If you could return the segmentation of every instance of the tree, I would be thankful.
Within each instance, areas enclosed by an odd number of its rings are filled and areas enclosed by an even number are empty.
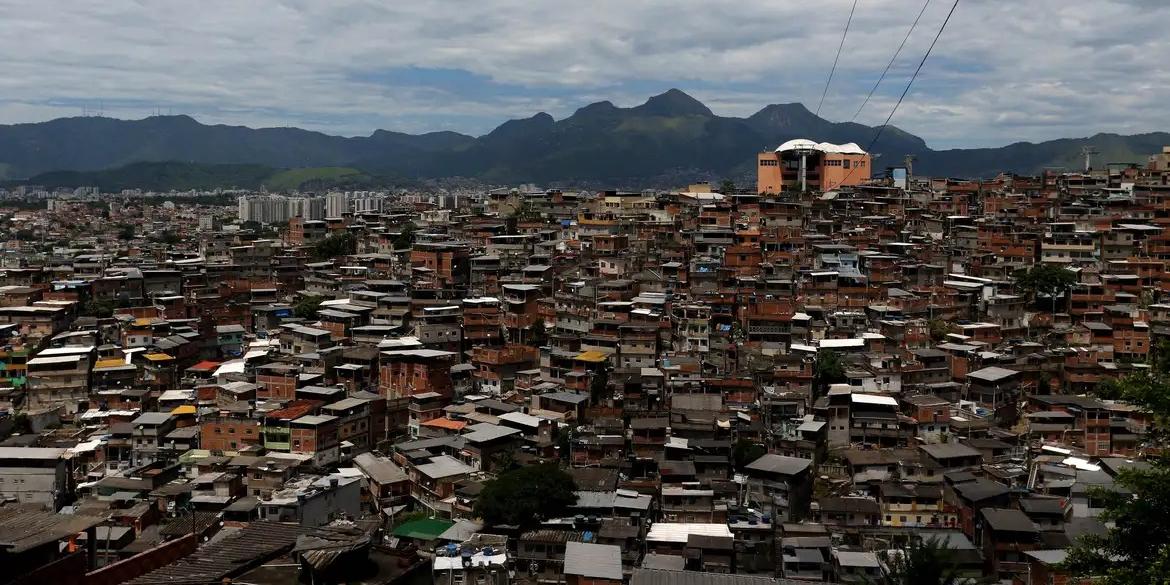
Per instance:
[[[941,319],[936,318],[928,321],[928,329],[931,339],[936,342],[942,341],[950,331],[950,327],[947,322]]]
[[[129,224],[120,225],[117,237],[121,240],[126,241],[134,239],[136,234],[134,226]]]
[[[547,333],[546,326],[542,318],[536,320],[530,329],[530,337],[529,344],[538,347],[544,344]]]
[[[296,317],[307,319],[312,319],[316,317],[317,310],[325,297],[315,296],[306,296],[294,305],[293,312]]]
[[[1051,386],[1050,382],[1048,378],[1042,376],[1039,380],[1036,387],[1036,394],[1041,395],[1046,395],[1051,394]]]
[[[100,318],[107,318],[113,316],[115,305],[113,301],[105,299],[93,299],[84,304],[82,311],[82,315]]]
[[[544,220],[541,214],[530,201],[524,199],[515,209],[512,216],[517,222],[538,222]]]
[[[1071,548],[1065,566],[1073,574],[1083,578],[1095,577],[1105,585],[1165,584],[1170,573],[1170,463],[1163,456],[1147,461],[1147,465],[1136,464],[1120,471],[1115,484],[1123,489],[1096,488],[1089,495],[1105,509],[1098,519],[1112,526],[1105,534],[1084,536]],[[1153,418],[1149,438],[1158,453],[1166,446],[1166,425],[1170,420],[1170,380],[1155,373],[1129,376],[1110,384],[1106,391],[1115,393],[1121,398],[1148,411]]]
[[[598,403],[605,394],[608,388],[609,376],[608,369],[603,365],[596,369],[590,383],[590,392],[594,403]]]
[[[178,235],[171,231],[167,230],[168,231],[163,231],[151,238],[156,241],[171,246],[177,244],[182,241],[182,238]]]
[[[1163,339],[1151,348],[1150,357],[1150,363],[1156,374],[1163,376],[1170,374],[1170,341]]]
[[[956,585],[960,583],[969,583],[974,581],[961,573],[959,565],[955,558],[954,550],[941,540],[932,537],[925,539],[913,539],[905,550],[882,551],[879,555],[887,568],[887,577],[885,582],[891,585]]]
[[[736,469],[741,469],[766,454],[767,450],[764,446],[745,439],[740,439],[733,445],[733,457]]]
[[[1051,309],[1055,314],[1056,308],[1056,299],[1070,290],[1077,281],[1077,275],[1073,272],[1059,266],[1044,264],[1036,264],[1031,269],[1018,271],[1015,275],[1017,286],[1024,292],[1031,294],[1035,302],[1039,296],[1045,296],[1051,298]]]
[[[736,191],[736,185],[734,181],[730,179],[724,179],[721,183],[719,192],[725,195],[730,195]]]
[[[571,476],[554,464],[543,464],[506,471],[485,484],[475,503],[474,512],[490,526],[506,525],[519,527],[523,530],[538,526],[542,521],[567,515],[570,506],[576,503],[576,486]]]
[[[329,236],[323,239],[314,246],[314,257],[318,260],[326,260],[356,253],[357,245],[357,240],[355,236],[348,232],[341,232]]]
[[[394,236],[392,242],[395,250],[410,248],[412,246],[414,239],[414,235],[417,230],[417,226],[413,222],[405,223],[398,234]]]
[[[843,365],[839,355],[832,351],[824,351],[817,354],[814,365],[814,376],[813,385],[814,396],[818,397],[827,393],[828,388],[831,384],[843,382],[845,378]]]

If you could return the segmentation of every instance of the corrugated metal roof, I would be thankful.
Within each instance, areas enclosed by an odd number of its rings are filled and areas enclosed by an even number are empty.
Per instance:
[[[197,549],[194,553],[127,582],[130,585],[152,585],[169,582],[181,582],[186,583],[203,582],[210,583],[238,575],[292,548],[298,536],[310,530],[297,525],[266,522],[254,522],[236,532]]]
[[[621,548],[614,545],[606,545],[568,541],[566,545],[564,564],[564,574],[580,576],[589,578],[610,579],[619,581],[623,579],[621,556]]]

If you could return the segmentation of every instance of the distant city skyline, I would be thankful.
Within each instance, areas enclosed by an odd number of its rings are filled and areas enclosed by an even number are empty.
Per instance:
[[[588,103],[605,100],[627,107],[676,86],[724,116],[747,116],[772,103],[801,102],[815,111],[853,1],[827,0],[812,10],[802,3],[768,1],[535,3],[501,0],[459,4],[428,0],[416,2],[142,3],[119,0],[68,7],[0,0],[0,49],[6,57],[5,75],[0,78],[0,124],[32,122],[99,112],[116,118],[141,118],[157,112],[190,115],[205,123],[298,127],[341,135],[367,135],[377,129],[418,133],[446,129],[479,136],[507,120],[546,111],[560,120]],[[968,0],[962,3],[892,124],[924,138],[934,148],[990,146],[1112,132],[1127,134],[1169,130],[1162,104],[1170,91],[1170,69],[1162,57],[1170,51],[1161,23],[1170,15],[1170,3],[1148,0],[1032,0]],[[833,121],[849,121],[923,6],[919,0],[866,0],[859,2],[820,116]],[[873,125],[882,123],[951,5],[933,0],[886,80],[856,121]]]

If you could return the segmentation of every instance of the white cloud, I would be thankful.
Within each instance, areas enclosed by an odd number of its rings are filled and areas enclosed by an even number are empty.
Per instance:
[[[83,105],[122,117],[142,117],[158,107],[192,114],[203,121],[255,125],[297,125],[334,133],[366,134],[378,127],[408,131],[448,129],[483,132],[505,119],[545,110],[560,117],[597,98],[628,106],[670,86],[686,88],[721,114],[747,115],[770,103],[801,101],[815,109],[851,0],[809,3],[768,0],[597,0],[593,2],[419,0],[400,2],[346,0],[265,2],[206,0],[200,2],[111,0],[59,3],[0,0],[0,52],[6,60],[0,81],[0,122],[25,122],[80,113]],[[1107,131],[1132,132],[1166,130],[1163,103],[1170,87],[1164,26],[1170,3],[1141,0],[968,0],[961,2],[952,22],[893,123],[939,146],[988,145]],[[860,2],[823,115],[831,119],[849,119],[921,6],[918,0],[868,0]],[[858,121],[881,123],[951,4],[934,0],[895,68]],[[460,88],[405,81],[381,82],[378,73],[407,68],[464,70],[489,81]]]

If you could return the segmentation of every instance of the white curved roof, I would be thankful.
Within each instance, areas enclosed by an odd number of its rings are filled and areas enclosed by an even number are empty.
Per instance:
[[[808,139],[793,139],[781,144],[775,151],[779,152],[795,150],[818,150],[818,144]]]
[[[797,150],[812,150],[826,153],[847,154],[867,154],[856,143],[838,144],[834,144],[826,142],[816,143],[807,139],[794,139],[781,144],[776,150],[776,152],[781,152]]]

